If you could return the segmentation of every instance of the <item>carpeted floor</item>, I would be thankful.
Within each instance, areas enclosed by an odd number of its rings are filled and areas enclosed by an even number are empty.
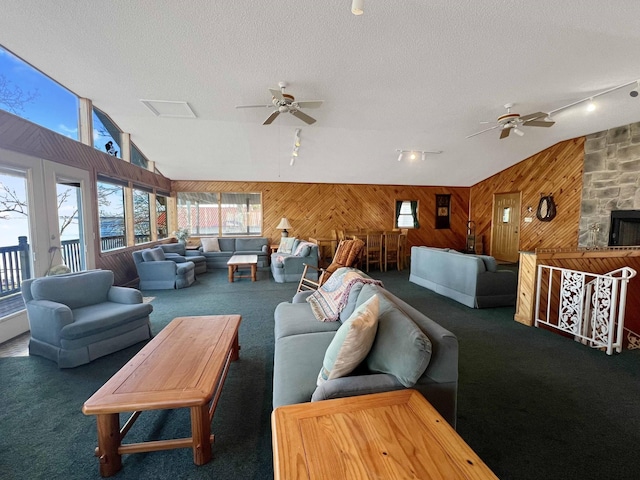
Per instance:
[[[640,349],[610,357],[544,330],[526,327],[513,321],[514,308],[472,310],[411,283],[407,271],[370,274],[384,282],[385,287],[456,334],[460,343],[458,414],[458,432],[501,479],[636,479],[640,468],[637,452],[640,438]],[[216,436],[213,461],[201,467],[194,466],[189,448],[124,456],[124,468],[113,479],[191,479],[208,478],[231,479],[268,479],[273,477],[270,426],[273,347],[273,311],[278,302],[291,300],[297,284],[275,284],[266,269],[260,270],[258,283],[244,279],[229,285],[224,269],[200,276],[196,284],[186,290],[144,291],[145,297],[153,297],[152,327],[155,334],[176,316],[233,313],[242,314],[240,360],[232,364],[211,429]],[[0,358],[0,383],[2,391],[0,414],[0,479],[99,479],[97,459],[92,455],[96,442],[95,418],[82,415],[81,404],[143,346],[138,345],[80,367],[60,371],[54,363],[38,357]],[[131,441],[190,436],[187,409],[143,413],[126,440]]]

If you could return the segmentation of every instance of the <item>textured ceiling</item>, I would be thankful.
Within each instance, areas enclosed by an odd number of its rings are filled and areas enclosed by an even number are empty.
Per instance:
[[[350,14],[350,0],[236,0],[232,1],[116,0],[105,2],[77,0],[4,0],[0,12],[0,44],[108,113],[168,178],[177,179],[315,182],[469,186],[560,141],[640,120],[640,97],[630,98],[628,87],[598,98],[598,111],[586,113],[584,103],[555,114],[552,128],[524,127],[525,135],[499,139],[498,129],[466,139],[505,112],[503,105],[512,101],[518,114],[550,111],[610,88],[640,78],[639,30],[640,4],[637,0],[610,1],[500,0],[466,1],[366,0],[364,16]],[[304,111],[318,120],[311,127],[290,115],[280,115],[269,127],[262,124],[270,109],[235,109],[240,104],[267,104],[279,81],[288,81],[287,91],[300,100],[325,100],[321,108]],[[157,118],[140,100],[187,101],[198,118]],[[443,154],[398,163],[396,149],[443,150]],[[289,166],[295,129],[302,128],[300,154],[293,168]]]

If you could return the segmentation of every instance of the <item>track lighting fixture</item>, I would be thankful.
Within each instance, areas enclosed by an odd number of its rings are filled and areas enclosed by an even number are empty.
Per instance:
[[[634,80],[611,88],[598,93],[589,97],[584,98],[558,108],[548,112],[548,116],[550,117],[556,113],[577,105],[586,102],[590,102],[587,106],[587,111],[591,112],[595,110],[596,106],[594,102],[594,99],[603,95],[613,92],[622,88],[630,86],[635,84],[635,87],[628,93],[632,97],[637,97],[640,89],[640,80]]]
[[[587,110],[588,112],[592,112],[595,111],[596,107],[596,106],[593,101],[593,97],[592,96],[589,100],[589,102],[587,105]]]
[[[295,160],[298,156],[299,149],[301,144],[300,133],[301,133],[301,129],[299,128],[295,130],[294,142],[292,154],[290,162],[290,166],[294,166]]]
[[[629,93],[630,96],[634,98],[638,96],[639,92],[640,84],[640,80],[638,80],[637,82],[636,80],[636,85],[634,89],[632,89]]]
[[[352,0],[351,12],[355,15],[358,16],[363,14],[364,12],[364,0]]]
[[[397,160],[398,162],[402,161],[404,154],[408,154],[410,160],[415,160],[419,153],[421,156],[421,160],[425,162],[427,154],[441,154],[443,151],[433,151],[413,150],[409,150],[396,149],[399,154]]]

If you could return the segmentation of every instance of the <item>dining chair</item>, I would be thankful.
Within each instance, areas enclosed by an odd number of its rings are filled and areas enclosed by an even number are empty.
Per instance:
[[[366,269],[368,273],[371,266],[377,264],[381,272],[383,268],[382,257],[382,250],[383,234],[367,234],[366,237],[365,247]]]
[[[395,264],[397,269],[401,270],[400,254],[399,245],[400,237],[400,233],[398,232],[389,231],[384,233],[383,251],[384,267],[384,271],[388,271],[388,264]]]

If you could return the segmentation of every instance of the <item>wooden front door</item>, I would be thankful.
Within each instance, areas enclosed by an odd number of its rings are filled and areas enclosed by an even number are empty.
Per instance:
[[[521,192],[494,194],[491,243],[491,255],[498,260],[514,263],[518,261],[519,255],[519,236],[520,216]]]

